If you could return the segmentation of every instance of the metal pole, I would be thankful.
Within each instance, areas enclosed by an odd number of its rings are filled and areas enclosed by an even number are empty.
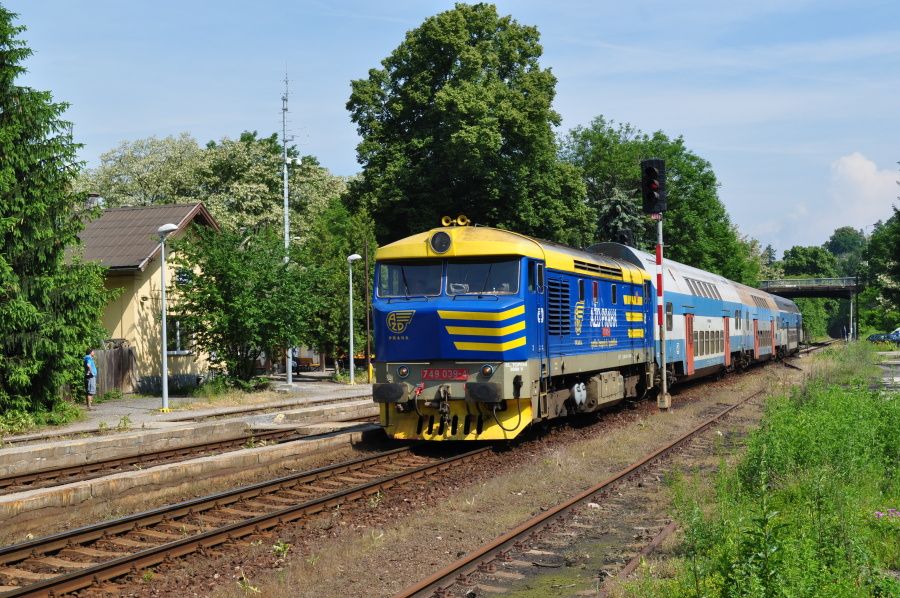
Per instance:
[[[370,304],[371,298],[369,288],[369,280],[368,243],[367,239],[364,246],[365,287],[366,317],[366,362],[367,382],[372,384],[371,375],[372,370],[371,361],[371,337],[370,314],[371,308]]]
[[[349,276],[349,326],[350,334],[349,345],[350,351],[349,360],[350,382],[351,385],[355,384],[354,375],[354,336],[353,313],[353,290],[352,267],[352,261],[348,260]]]
[[[664,319],[664,310],[663,257],[663,233],[662,214],[653,214],[657,221],[657,231],[658,241],[656,249],[657,277],[658,323],[659,329],[661,373],[661,390],[657,401],[659,409],[669,409],[671,405],[671,398],[667,390],[666,345],[666,327]]]
[[[289,198],[288,175],[287,141],[286,132],[286,115],[288,108],[287,104],[288,100],[288,79],[286,74],[285,81],[285,91],[282,98],[283,104],[282,112],[283,116],[283,197],[284,223],[284,244],[285,250],[284,263],[287,264],[289,260],[289,247],[290,241],[289,218]],[[288,346],[286,350],[286,357],[285,361],[286,373],[286,384],[292,385],[292,347]]]
[[[166,289],[165,274],[166,266],[165,243],[165,235],[160,238],[161,248],[161,323],[162,327],[161,342],[161,371],[162,405],[162,411],[169,412],[168,395],[167,348],[167,329],[166,306]]]

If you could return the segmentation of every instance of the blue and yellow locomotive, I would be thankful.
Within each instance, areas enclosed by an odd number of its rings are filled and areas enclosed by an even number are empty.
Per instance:
[[[399,240],[377,250],[373,306],[376,347],[374,399],[380,406],[381,421],[389,435],[398,439],[455,440],[509,440],[535,422],[596,410],[630,398],[638,398],[654,388],[658,374],[657,347],[654,343],[655,287],[646,260],[652,256],[618,244],[602,244],[585,251],[488,227],[450,226],[446,226]],[[745,287],[716,276],[669,261],[665,268],[676,282],[666,294],[667,363],[672,377],[692,377],[776,355],[777,347],[786,352],[795,335],[777,335],[778,317],[784,330],[799,330],[799,313],[791,302]],[[748,329],[751,314],[754,324],[752,336]]]

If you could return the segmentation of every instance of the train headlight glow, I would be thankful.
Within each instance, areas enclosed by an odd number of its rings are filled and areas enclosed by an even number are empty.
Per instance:
[[[406,378],[409,374],[409,368],[406,366],[400,366],[397,370],[398,376],[401,378]]]
[[[449,234],[443,231],[439,231],[432,236],[430,240],[430,246],[435,253],[442,254],[448,251],[451,245],[452,240]]]
[[[482,366],[481,371],[482,376],[486,377],[488,378],[492,376],[494,372],[494,367],[488,364]]]

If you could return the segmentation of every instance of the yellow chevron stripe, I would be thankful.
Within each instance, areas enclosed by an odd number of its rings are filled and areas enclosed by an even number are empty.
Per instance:
[[[477,351],[500,352],[523,346],[526,344],[526,337],[523,336],[516,339],[502,343],[459,342],[454,343],[456,349],[466,351]]]
[[[644,336],[644,330],[639,328],[637,329],[630,329],[628,330],[628,334],[629,338],[643,338]]]
[[[643,305],[643,297],[638,295],[633,296],[631,295],[623,295],[624,305],[635,305],[639,306]]]
[[[501,337],[512,333],[521,331],[525,329],[526,325],[525,321],[521,321],[517,323],[499,328],[472,327],[452,326],[446,327],[448,333],[452,335],[463,335],[484,336]]]
[[[442,310],[438,310],[439,317],[442,319],[458,319],[484,321],[503,321],[521,315],[525,313],[525,305],[520,306],[501,312],[492,313],[488,312],[456,311]]]
[[[644,323],[644,314],[641,312],[626,312],[626,321],[631,322],[639,322]]]

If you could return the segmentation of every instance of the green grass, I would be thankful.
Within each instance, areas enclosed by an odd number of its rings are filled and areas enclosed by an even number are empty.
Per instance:
[[[639,596],[801,596],[900,596],[900,581],[889,572],[900,572],[900,454],[900,394],[872,391],[872,348],[858,343],[826,355],[828,366],[802,389],[769,400],[761,427],[750,436],[745,456],[733,467],[723,467],[712,484],[688,475],[675,483],[676,515],[685,532],[675,578],[635,582],[627,591]]]

